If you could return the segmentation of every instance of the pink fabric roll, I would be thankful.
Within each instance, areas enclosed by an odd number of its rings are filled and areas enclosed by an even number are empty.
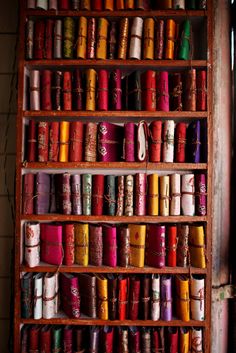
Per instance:
[[[103,264],[107,266],[116,267],[117,263],[117,243],[116,226],[104,225],[103,228]]]
[[[108,109],[108,71],[106,70],[99,70],[98,75],[98,95],[97,102],[98,110],[107,111]]]
[[[123,133],[123,128],[118,125],[112,124],[108,122],[103,122],[99,124],[98,133],[98,157],[99,161],[112,162],[119,161],[121,158],[122,151]]]
[[[163,72],[159,72],[157,75],[157,110],[164,111],[169,111],[169,93],[168,72],[164,71]]]
[[[126,162],[134,162],[135,160],[135,124],[133,123],[126,123],[124,126],[125,141],[124,142],[124,157]]]
[[[137,173],[135,176],[135,215],[142,216],[144,216],[146,213],[146,174],[144,173]]]

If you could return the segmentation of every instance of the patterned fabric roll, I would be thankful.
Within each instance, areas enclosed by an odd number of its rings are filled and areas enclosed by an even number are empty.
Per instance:
[[[57,0],[49,0],[49,10],[57,10],[58,9]]]
[[[75,223],[74,228],[75,226],[75,263],[82,266],[88,266],[89,258],[89,225],[87,224],[81,223]]]
[[[126,0],[125,3],[125,9],[132,10],[134,9],[134,0]]]
[[[33,310],[32,300],[33,298],[33,274],[31,273],[25,273],[21,279],[21,317],[24,319],[31,318]]]
[[[57,290],[58,286],[58,273],[55,274],[51,273],[46,273],[43,280],[43,318],[46,319],[50,319],[54,317],[54,316],[57,312],[57,299],[58,294]]]
[[[176,9],[185,9],[185,0],[173,0],[173,8]]]
[[[118,339],[119,337],[117,344],[118,342],[118,353],[125,353],[129,352],[129,343],[128,328],[126,327],[118,327]]]
[[[92,190],[92,175],[90,174],[83,174],[82,177],[82,205],[83,215],[91,215],[91,208],[92,194],[91,196]]]
[[[145,244],[146,232],[146,225],[129,224],[130,234],[130,266],[141,267],[139,268],[144,267]]]
[[[129,327],[129,333],[130,349],[130,353],[132,353],[141,352],[140,341],[140,331],[138,327],[133,326],[134,327],[130,326],[132,327]]]
[[[73,174],[75,175],[71,175],[71,192],[72,210],[72,214],[77,215],[82,215],[82,205],[81,186],[81,175],[77,174]]]
[[[161,147],[162,139],[161,141],[162,131],[162,122],[160,121],[153,121],[149,126],[149,131],[150,137],[149,142],[150,140],[149,147],[149,156],[150,162],[160,162],[161,160]]]
[[[114,110],[121,110],[122,108],[122,98],[121,79],[121,70],[119,69],[115,69],[115,70],[111,72],[110,78],[111,92],[111,109]]]
[[[73,265],[75,261],[75,233],[74,224],[72,223],[65,223],[67,224],[63,224],[63,241],[64,257],[63,261],[64,265],[69,266]]]
[[[192,276],[190,282],[190,294],[191,300],[190,304],[191,310],[191,319],[196,320],[203,321],[205,318],[205,290],[205,282],[203,277]]]
[[[108,109],[108,71],[103,69],[98,71],[98,80],[97,99],[97,109],[103,111],[107,111]]]
[[[108,27],[109,23],[108,23],[107,19],[103,18],[98,18],[98,24],[97,31],[98,29],[97,38],[96,57],[98,59],[106,59],[107,57],[107,45]]]
[[[124,208],[124,212],[125,216],[133,216],[134,211],[133,206],[133,199],[134,181],[134,177],[131,175],[127,175],[125,178],[125,197]]]
[[[143,23],[143,19],[139,17],[135,17],[133,20],[133,22],[131,28],[131,34],[129,52],[129,58],[132,59],[141,59],[141,47],[142,41]]]
[[[71,72],[66,71],[66,72],[63,73],[63,108],[65,111],[72,110],[72,81]]]
[[[142,349],[142,352],[145,353],[151,353],[151,328],[147,327],[142,327],[141,332]]]
[[[30,73],[30,110],[40,110],[40,72],[37,70],[31,70]]]
[[[102,0],[96,0],[92,1],[92,10],[97,11],[101,11],[103,6],[102,7],[103,3],[102,5]]]
[[[207,199],[206,186],[206,175],[204,174],[197,174],[196,177],[195,186],[196,192],[195,196],[196,204],[196,215],[203,216],[207,215],[206,214]]]
[[[116,200],[117,204],[116,211],[116,216],[123,216],[124,210],[124,176],[117,176],[117,189]]]
[[[27,8],[30,9],[35,9],[36,7],[36,0],[27,0]]]
[[[51,351],[52,335],[52,330],[50,326],[46,325],[41,328],[40,335],[40,348],[43,352],[48,353],[52,352]]]
[[[59,10],[69,10],[69,0],[59,0]]]
[[[140,289],[140,278],[139,278],[135,276],[131,276],[130,278],[129,293],[129,319],[132,320],[138,320],[139,308]]]
[[[128,162],[134,162],[135,160],[135,124],[130,122],[125,124],[124,125],[124,132],[125,138],[124,143],[125,161]]]
[[[62,121],[61,123],[60,121],[60,131],[59,150],[59,162],[66,162],[68,161],[69,151],[69,138],[70,122],[66,121]]]
[[[159,177],[160,181],[160,216],[169,216],[170,197],[170,177],[168,176],[161,176]]]
[[[27,154],[26,158],[28,162],[35,162],[36,160],[36,150],[37,146],[36,131],[36,124],[35,120],[30,120],[29,123],[27,133],[27,145],[26,154]]]
[[[47,0],[36,0],[36,8],[39,9],[47,10],[48,8]]]
[[[69,17],[65,17],[64,20],[64,37],[63,35],[64,40],[63,53],[64,58],[68,59],[72,59],[73,57],[74,42],[75,32],[75,23],[73,18]]]
[[[189,248],[188,247],[189,227],[188,225],[180,224],[182,225],[178,225],[177,232],[178,243],[177,244],[177,266],[183,267],[187,267],[188,263]]]
[[[113,11],[114,9],[114,0],[105,0],[104,3],[104,10],[106,10]]]
[[[101,274],[97,275],[97,286],[98,306],[98,318],[102,320],[108,320],[108,282],[106,278]]]
[[[196,83],[197,94],[196,103],[196,107],[197,111],[205,111],[207,108],[207,94],[206,81],[206,77],[207,75],[205,70],[201,70],[197,72]]]
[[[142,162],[146,160],[147,158],[147,151],[148,133],[148,127],[146,122],[145,121],[141,121],[138,123],[137,132],[137,158],[139,162]]]
[[[189,244],[190,262],[193,267],[204,268],[206,268],[205,247],[205,239],[204,230],[203,226],[190,226],[189,230]]]
[[[189,343],[190,337],[189,332],[189,328],[183,327],[181,327],[179,331],[179,348],[181,353],[189,353],[189,349],[190,347]]]
[[[118,299],[117,297],[118,293],[118,280],[116,276],[117,275],[109,274],[107,275],[108,281],[108,297],[109,303],[108,301],[109,315],[109,319],[111,320],[115,320],[117,319]]]
[[[181,206],[182,214],[186,216],[194,216],[195,214],[195,189],[194,174],[184,174],[186,175],[182,175],[182,183],[181,192],[182,196],[181,201]]]
[[[73,331],[71,327],[69,326],[64,326],[63,333],[63,346],[64,352],[71,353],[73,353],[72,347],[73,341]]]
[[[156,78],[157,76],[157,110],[164,111],[169,111],[169,96],[168,77],[168,72],[166,71],[161,72],[157,73]]]
[[[127,56],[128,37],[129,31],[129,20],[126,16],[126,18],[122,18],[120,21],[119,36],[119,40],[118,55],[118,59],[121,59],[125,60]]]
[[[72,162],[80,162],[82,161],[83,151],[83,123],[78,121],[74,121],[70,123],[70,143],[69,156],[69,160]]]
[[[103,250],[103,243],[102,226],[98,225],[94,225],[90,224],[89,227],[89,263],[92,265],[97,266],[101,266],[102,264]]]
[[[170,110],[173,111],[182,111],[183,109],[182,96],[183,92],[182,85],[182,78],[181,73],[175,73],[171,75],[170,76]]]
[[[167,228],[167,257],[166,255],[167,261],[167,266],[172,267],[176,267],[176,258],[177,240],[177,226],[175,225],[169,225]]]
[[[164,20],[160,20],[158,19],[156,24],[156,28],[155,45],[155,59],[159,59],[159,60],[163,59],[164,47]]]
[[[76,69],[73,74],[72,80],[73,86],[73,108],[76,110],[82,110],[84,105],[84,91],[82,82],[82,78],[81,71],[77,69]]]
[[[93,111],[95,110],[95,103],[96,85],[96,71],[93,69],[88,69],[86,72],[86,110]]]
[[[45,29],[45,25],[44,21],[40,20],[36,21],[35,20],[34,34],[34,38],[33,55],[34,59],[39,59],[37,60],[43,59],[44,55],[44,47]]]
[[[57,224],[53,224],[41,223],[40,225],[41,243],[42,241],[41,248],[41,260],[51,265],[61,265],[62,263],[63,258],[62,237],[62,226]]]
[[[128,78],[128,109],[131,110],[138,110],[138,111],[142,110],[142,95],[141,76],[140,71],[135,71],[129,75]]]
[[[117,265],[117,243],[116,226],[107,225],[103,225],[103,263],[105,266],[116,267]]]
[[[159,213],[159,196],[158,192],[159,190],[158,179],[158,175],[156,174],[151,174],[147,176],[148,180],[148,194],[147,201],[148,199],[147,207],[148,215],[150,215],[157,216]]]
[[[196,69],[190,69],[192,70],[188,70],[185,75],[184,88],[184,110],[189,111],[196,111]]]
[[[118,247],[117,254],[117,262],[118,266],[124,267],[128,267],[129,263],[130,253],[130,230],[128,227],[124,226],[119,226],[117,229],[117,243]]]
[[[141,305],[142,319],[147,320],[150,318],[150,307],[151,301],[150,301],[151,283],[151,279],[149,275],[144,275],[141,280]]]
[[[52,110],[51,93],[51,88],[52,72],[49,70],[44,70],[42,71],[41,82],[41,109],[44,110]]]
[[[86,59],[87,43],[87,18],[86,18],[82,16],[79,19],[78,27],[78,31],[77,48],[77,58],[82,59]]]
[[[151,319],[155,321],[159,320],[160,318],[160,277],[158,274],[154,274],[152,275],[151,294]]]
[[[139,216],[143,216],[146,215],[146,190],[147,186],[146,175],[145,173],[137,173],[135,176],[135,212],[134,210],[135,215]]]
[[[183,27],[180,41],[179,54],[179,59],[185,60],[189,60],[190,59],[191,47],[191,24],[189,20],[185,20],[182,27],[182,29]]]
[[[25,250],[24,254],[26,265],[32,268],[33,267],[38,266],[38,265],[40,261],[40,224],[35,222],[33,223],[26,223],[25,226],[25,233],[24,240]]]
[[[175,162],[180,163],[184,163],[185,161],[185,156],[186,138],[186,123],[182,122],[178,123],[177,123],[175,131]]]
[[[97,141],[97,133],[98,127],[96,123],[94,123],[90,122],[86,124],[85,139],[85,156],[84,160],[87,162],[94,162],[96,161]]]
[[[57,71],[53,73],[53,81],[51,89],[53,91],[51,92],[52,98],[52,106],[53,110],[61,110],[62,104],[62,73],[61,71]]]
[[[163,156],[162,160],[166,163],[175,161],[174,160],[174,141],[175,125],[174,120],[168,120],[164,122],[163,131]]]
[[[202,328],[192,328],[191,333],[190,343],[191,345],[191,353],[200,352],[198,353],[203,352],[203,343],[202,345],[203,337]]]
[[[161,319],[165,321],[169,321],[172,320],[172,277],[168,275],[163,275],[161,278]]]
[[[103,208],[104,188],[104,175],[93,175],[92,178],[92,215],[103,215]]]
[[[174,48],[175,44],[176,28],[176,24],[174,20],[172,19],[167,19],[166,24],[166,38],[165,55],[165,59],[174,59]]]
[[[55,21],[54,34],[54,59],[61,59],[62,57],[62,20],[57,20]]]
[[[154,59],[154,27],[155,23],[153,18],[146,18],[144,21],[144,41],[143,54],[143,58],[144,60],[149,59]]]
[[[128,278],[125,278],[124,275],[119,275],[118,278],[118,319],[121,320],[126,320],[128,315]]]
[[[26,48],[25,46],[26,58],[27,60],[32,59],[34,58],[33,54],[34,50],[34,21],[30,20],[29,19],[26,23]]]
[[[142,102],[143,110],[150,111],[156,111],[156,75],[155,71],[151,70],[147,70],[142,76]]]
[[[201,135],[200,137],[201,129],[200,122],[198,119],[197,121],[190,123],[187,130],[188,151],[188,158],[189,162],[194,163],[200,163],[201,152],[200,149],[201,151],[200,145],[201,147]]]
[[[181,185],[180,174],[175,174],[177,173],[170,175],[171,198],[170,205],[170,215],[173,216],[178,216],[180,215],[181,203]]]
[[[146,248],[145,251],[145,263],[149,266],[151,266],[157,268],[161,268],[165,266],[165,233],[165,226],[157,225],[148,225],[147,228]]]
[[[62,214],[69,215],[72,213],[71,193],[71,184],[70,182],[71,176],[69,173],[65,173],[61,175],[61,183],[62,181],[61,189],[61,193],[60,197],[61,201],[61,207],[60,207]]]
[[[95,59],[95,54],[96,36],[96,19],[94,18],[89,18],[87,24],[87,59]]]
[[[108,44],[108,59],[115,59],[117,56],[117,52],[116,54],[117,48],[117,22],[112,21],[110,25],[109,37]]]
[[[177,315],[180,320],[185,321],[185,322],[190,320],[190,312],[189,285],[189,280],[186,276],[182,275],[177,275],[176,278],[176,296],[177,300],[176,304],[177,311]]]
[[[116,3],[116,9],[119,10],[123,10],[125,8],[124,5],[124,0],[117,0]]]
[[[33,214],[34,210],[34,195],[35,179],[35,175],[31,173],[29,173],[24,175],[23,180],[22,199],[22,213],[25,214]]]
[[[46,162],[48,161],[48,157],[49,137],[49,122],[39,122],[38,125],[38,161],[41,162]]]
[[[115,183],[116,177],[113,175],[107,175],[105,178],[104,202],[105,214],[111,216],[115,216],[116,206],[116,196]]]
[[[91,8],[91,0],[81,0],[80,3],[80,10],[89,10],[90,12]]]
[[[50,178],[49,174],[43,173],[42,174],[41,172],[36,174],[36,179],[35,183],[36,187],[36,191],[35,206],[35,213],[39,215],[40,214],[46,214],[49,212],[50,200]]]
[[[70,318],[77,318],[77,320],[80,316],[80,298],[79,289],[78,278],[76,275],[64,273],[61,273],[61,303],[62,308],[67,316]]]
[[[33,276],[34,289],[33,302],[34,303],[33,308],[33,316],[35,320],[43,318],[42,317],[42,313],[43,295],[43,275],[44,274],[40,273]]]
[[[59,122],[51,122],[49,126],[49,153],[48,160],[52,162],[56,162],[58,161],[59,151]]]

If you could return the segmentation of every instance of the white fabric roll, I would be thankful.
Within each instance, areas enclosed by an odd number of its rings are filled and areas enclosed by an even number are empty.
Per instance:
[[[57,295],[58,287],[57,280],[58,274],[46,273],[44,277],[43,284],[43,317],[44,319],[48,319],[53,318],[57,311]]]
[[[133,20],[133,23],[131,29],[131,36],[130,43],[129,58],[132,59],[141,59],[141,53],[142,41],[143,23],[143,19],[139,17],[135,17]]]
[[[163,131],[163,137],[164,135],[163,144],[163,162],[171,162],[171,164],[174,160],[174,136],[175,124],[173,120],[168,120],[164,122]]]
[[[176,9],[185,9],[185,0],[173,0],[173,8]]]
[[[152,277],[152,290],[151,309],[151,319],[155,321],[159,320],[160,318],[160,276],[157,274],[153,274]]]
[[[34,318],[35,320],[43,318],[42,317],[43,296],[43,275],[42,273],[38,273],[33,277],[34,281]]]
[[[33,110],[40,110],[40,71],[36,70],[32,70],[31,72],[30,70],[30,109]]]
[[[203,346],[202,341],[203,337],[202,332],[202,328],[192,328],[191,335],[191,352],[198,353],[196,352],[202,353],[203,351]]]
[[[170,211],[170,215],[172,216],[176,216],[180,215],[181,196],[181,189],[180,174],[173,174],[170,176],[171,192],[171,196]]]
[[[184,174],[186,175],[182,175],[181,200],[181,204],[182,214],[186,216],[194,216],[195,214],[195,185],[194,174]]]
[[[40,224],[38,223],[26,223],[25,226],[25,261],[28,266],[32,268],[38,265],[40,261]]]
[[[145,161],[147,156],[147,136],[146,132],[147,128],[147,125],[145,121],[140,121],[137,128],[137,157],[139,162]]]
[[[203,278],[197,278],[193,276],[191,277],[190,286],[190,294],[191,302],[190,300],[191,319],[195,320],[202,321],[205,319],[205,309],[204,311],[205,303],[205,283]]]

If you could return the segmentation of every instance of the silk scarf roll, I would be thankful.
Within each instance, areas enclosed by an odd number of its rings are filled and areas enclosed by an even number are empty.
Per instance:
[[[81,311],[86,315],[92,318],[96,318],[97,316],[97,286],[96,275],[84,273],[79,273],[78,276],[80,292],[81,300]]]
[[[189,225],[188,225],[180,224],[182,225],[178,225],[177,232],[178,241],[177,246],[177,266],[183,267],[187,267],[188,263],[189,251],[188,243],[189,233]]]
[[[111,216],[115,216],[116,206],[116,192],[115,188],[116,184],[115,182],[116,178],[114,175],[108,175],[105,177],[104,204],[105,214]]]
[[[165,266],[165,253],[166,243],[165,236],[166,238],[165,231],[165,226],[159,225],[147,225],[146,245],[145,254],[145,263],[149,266],[151,266],[157,268],[161,268]]]
[[[151,174],[147,176],[148,182],[148,194],[147,201],[148,199],[147,205],[147,209],[148,215],[155,216],[157,216],[159,213],[159,192],[158,175],[156,174]]]
[[[118,46],[117,39],[118,32],[117,29],[117,22],[113,21],[112,21],[110,25],[109,37],[108,44],[108,59],[115,59],[117,56],[117,44]]]
[[[185,75],[184,86],[184,110],[189,111],[196,111],[196,69],[190,69],[192,70],[188,70]]]
[[[63,224],[63,243],[64,257],[63,261],[64,265],[69,266],[73,265],[75,261],[75,231],[74,224],[72,223],[67,223]]]
[[[59,122],[54,122],[56,121],[52,122],[51,122],[49,126],[49,155],[48,160],[52,162],[56,162],[58,161],[59,151],[59,126],[60,128]]]
[[[207,206],[206,179],[206,175],[204,174],[197,174],[196,176],[195,183],[196,195],[195,193],[196,205],[196,215],[203,216],[205,216],[207,212]]]
[[[71,193],[71,175],[68,173],[63,173],[61,176],[61,183],[62,181],[61,188],[61,193],[60,197],[61,201],[61,207],[60,207],[62,214],[66,215],[70,215],[72,212]]]
[[[31,273],[27,273],[23,275],[21,279],[21,316],[24,320],[25,319],[31,318],[33,311],[32,298],[33,300],[33,274]]]
[[[79,327],[75,329],[75,353],[77,353],[83,350],[85,350],[85,327],[81,328],[82,327]]]
[[[73,353],[72,347],[73,341],[73,334],[72,327],[71,327],[68,325],[64,327],[63,334],[63,346],[64,352],[71,353]]]
[[[69,318],[74,318],[78,319],[80,316],[80,298],[79,287],[78,278],[75,274],[62,273],[61,276],[61,298],[62,308],[66,314]]]
[[[129,92],[125,93],[129,95],[126,97],[128,100],[128,110],[135,110],[139,111],[142,110],[142,92],[141,79],[141,75],[140,71],[135,71],[129,75],[127,79],[128,79],[128,91]]]
[[[31,70],[30,73],[30,110],[40,110],[40,71],[36,70]]]
[[[112,124],[108,122],[103,122],[99,124],[98,131],[98,157],[99,161],[109,162],[113,162],[118,161],[121,159],[122,150],[123,132],[123,128],[118,125]]]
[[[152,351],[155,352],[161,351],[165,351],[165,340],[164,331],[164,327],[156,327],[152,329]]]
[[[50,202],[50,178],[49,174],[39,172],[39,173],[36,174],[36,189],[35,208],[35,213],[39,215],[40,214],[46,214],[49,212]]]
[[[130,260],[130,228],[129,228],[126,226],[121,225],[117,227],[117,246],[118,244],[117,251],[117,262],[118,266],[124,267],[128,267]]]
[[[98,353],[99,351],[99,340],[100,328],[95,326],[96,327],[90,327],[89,330],[89,351],[93,352],[94,353]]]
[[[75,229],[75,263],[82,266],[88,266],[89,258],[89,226],[88,224],[80,223],[75,223],[74,227]]]
[[[164,47],[164,20],[158,19],[156,23],[156,27],[155,32],[156,32],[155,37],[155,59],[159,59],[159,60],[163,59]]]
[[[36,0],[36,8],[39,9],[47,10],[48,8],[48,1],[46,0]]]
[[[103,243],[102,226],[98,225],[94,225],[90,224],[89,227],[89,263],[92,265],[97,266],[101,266],[102,264],[103,250]]]
[[[61,11],[65,10],[69,10],[69,0],[59,0],[59,10],[63,10]]]
[[[70,123],[70,141],[69,156],[69,160],[72,162],[80,162],[82,161],[83,151],[83,123],[78,121],[74,121]]]
[[[63,74],[63,109],[66,111],[71,111],[72,109],[72,79],[71,72],[67,71],[66,70]]]
[[[97,106],[98,110],[105,111],[109,110],[108,109],[108,71],[103,69],[98,71],[98,80],[97,99]]]
[[[118,319],[121,320],[126,320],[128,315],[128,284],[129,279],[123,275],[119,275],[118,278]]]
[[[117,237],[116,226],[107,225],[103,225],[103,263],[105,266],[116,267],[117,265]]]
[[[168,327],[167,330],[167,351],[171,352],[172,353],[178,353],[178,328],[174,327]]]
[[[97,135],[98,127],[96,123],[94,123],[90,122],[86,124],[85,137],[85,156],[84,160],[87,162],[94,162],[96,161],[97,151]]]
[[[130,353],[132,353],[141,352],[140,335],[140,330],[139,328],[134,326],[130,326],[129,329],[129,333]]]
[[[147,158],[147,153],[148,135],[148,129],[147,124],[145,121],[141,121],[138,123],[137,130],[137,158],[139,162],[142,162],[146,160]]]
[[[49,10],[57,10],[58,8],[57,0],[49,0]]]
[[[38,125],[38,161],[41,162],[46,162],[48,161],[48,157],[49,149],[48,151],[49,145],[49,122],[39,122]]]
[[[189,20],[185,20],[182,26],[182,32],[180,40],[179,55],[179,59],[185,60],[189,60],[190,59],[191,51],[192,47],[191,49],[191,24]]]
[[[170,175],[170,186],[171,190],[170,209],[170,215],[173,216],[178,216],[180,215],[181,207],[181,179],[180,174],[175,174],[177,173]]]
[[[165,55],[165,59],[174,59],[175,40],[176,36],[176,24],[174,20],[172,19],[167,19],[166,24],[166,36]]]
[[[27,157],[26,157],[28,162],[35,162],[36,160],[36,150],[37,146],[36,131],[36,123],[34,120],[30,120],[27,129],[27,152],[26,150]]]
[[[52,334],[52,328],[48,325],[41,327],[40,336],[40,347],[41,351],[46,352],[44,353],[49,353],[51,352]]]
[[[129,20],[127,17],[120,19],[119,37],[118,55],[118,59],[120,59],[125,60],[127,56],[128,38],[129,30]]]
[[[125,353],[129,352],[129,335],[128,328],[126,327],[118,327],[118,339],[119,337],[117,344],[118,342],[118,353]]]
[[[160,183],[160,216],[169,216],[170,200],[170,177],[168,176],[161,176],[159,177]]]
[[[123,216],[124,210],[124,183],[125,177],[123,176],[117,176],[117,187],[116,200],[117,204],[116,211],[116,216]]]
[[[146,18],[144,21],[144,41],[143,54],[143,58],[144,60],[149,59],[154,59],[154,29],[155,23],[153,18]]]
[[[33,310],[33,314],[34,320],[37,320],[42,318],[42,314],[43,296],[43,275],[44,274],[40,273],[33,276],[34,288],[33,302],[34,302]]]
[[[96,215],[99,216],[103,215],[103,208],[104,188],[104,182],[105,178],[104,175],[93,175],[92,178],[92,215]]]
[[[107,57],[107,45],[108,27],[109,24],[106,18],[100,18],[98,19],[98,23],[97,32],[98,30],[97,37],[96,58],[99,59],[106,59]]]
[[[55,21],[54,34],[54,49],[53,51],[54,55],[54,59],[61,59],[62,57],[62,20],[57,20]]]
[[[189,124],[187,131],[188,151],[188,161],[191,163],[200,163],[201,151],[201,135],[200,137],[201,132],[200,125],[200,121],[198,120]]]
[[[176,293],[177,303],[176,301],[177,314],[178,318],[183,321],[186,322],[190,320],[190,309],[189,288],[189,278],[183,275],[177,275],[176,278]]]
[[[149,156],[150,162],[160,162],[161,160],[161,156],[162,130],[162,122],[160,121],[154,121],[150,124],[149,129]]]
[[[80,59],[86,59],[87,47],[87,18],[83,16],[79,17],[78,30],[77,49],[77,58]]]
[[[34,21],[30,20],[29,19],[26,23],[26,40],[25,51],[25,55],[27,60],[33,59],[34,57],[33,52],[34,54]]]
[[[203,335],[202,328],[192,328],[191,331],[191,336],[190,340],[191,348],[191,352],[203,352]]]
[[[90,111],[94,111],[95,109],[95,103],[96,85],[96,71],[93,69],[88,69],[86,72],[86,110]]]
[[[157,110],[164,111],[169,111],[169,86],[168,81],[169,83],[168,76],[168,72],[166,71],[162,71],[164,72],[159,72],[156,74],[157,80],[157,85],[156,83],[157,91]]]
[[[175,162],[180,163],[184,163],[185,161],[186,155],[185,151],[186,145],[186,123],[182,122],[178,123],[177,123],[175,131]]]
[[[75,23],[73,18],[69,17],[65,17],[63,26],[64,28],[64,33],[63,54],[64,58],[68,59],[72,59],[73,57],[74,44],[75,30]]]
[[[107,278],[105,278],[102,274],[98,274],[100,275],[97,275],[97,286],[98,306],[98,318],[102,320],[108,320],[108,283]]]
[[[142,95],[142,104],[143,110],[150,111],[156,111],[156,75],[155,71],[151,70],[147,70],[142,76],[142,88],[143,86]]]
[[[42,71],[41,82],[41,109],[44,110],[52,110],[51,91],[52,73],[50,70],[44,70]]]
[[[197,95],[196,102],[196,107],[197,111],[206,111],[207,107],[207,86],[206,82],[207,78],[207,74],[205,70],[199,70],[201,71],[197,71],[196,82]]]
[[[35,179],[35,175],[31,173],[29,173],[24,175],[23,180],[22,200],[22,213],[25,214],[33,214],[34,210],[34,195]]]
[[[203,277],[200,277],[195,275],[191,277],[190,284],[190,294],[191,300],[190,304],[191,310],[191,319],[195,320],[204,321],[205,317],[205,282]]]
[[[174,74],[170,75],[170,110],[173,111],[182,111],[183,109],[183,101],[182,103],[183,97],[183,88],[182,77],[181,73],[172,73]]]
[[[39,341],[40,335],[39,337],[40,331],[40,326],[38,325],[32,325],[29,329],[29,340],[28,345],[29,351],[34,352],[38,352],[40,347],[40,343]]]
[[[135,160],[135,134],[136,136],[135,131],[136,125],[133,123],[129,122],[129,123],[124,124],[124,157],[126,162],[134,162]]]
[[[103,352],[106,353],[113,353],[114,335],[114,327],[112,327],[104,326],[103,331]]]
[[[97,28],[96,23],[96,19],[94,18],[89,18],[87,24],[87,59],[95,59],[95,54],[96,36],[96,30]]]
[[[60,327],[54,326],[52,329],[52,351],[55,352],[60,351],[62,348],[62,328]]]
[[[56,224],[52,224],[42,223],[40,224],[41,246],[41,259],[42,261],[52,265],[61,265],[63,260],[63,252],[64,254],[62,243],[62,225]]]
[[[115,70],[111,72],[110,76],[111,94],[111,109],[114,110],[121,110],[122,108],[122,98],[121,79],[121,70],[119,69],[115,69]]]
[[[195,225],[195,226],[191,225],[189,229],[189,244],[190,260],[190,264],[194,267],[202,268],[206,268],[205,247],[205,237],[204,230],[203,226],[199,225]]]
[[[38,21],[35,21],[34,40],[33,54],[34,58],[39,60],[43,59],[44,53],[44,47],[45,29],[45,22],[41,20],[36,20]]]
[[[82,75],[80,70],[78,69],[76,69],[73,74],[72,78],[73,88],[73,108],[76,110],[82,110],[84,107],[84,92],[82,79]]]
[[[132,59],[136,59],[140,60],[141,58],[141,47],[142,41],[143,23],[143,19],[139,17],[135,17],[133,20],[133,22],[131,28],[131,35],[129,53],[129,58]]]
[[[108,281],[108,301],[109,315],[109,319],[111,320],[115,320],[117,319],[118,303],[118,280],[116,276],[117,275],[109,274],[107,275]]]
[[[114,0],[105,0],[104,3],[104,10],[113,11],[114,9]]]
[[[62,106],[62,73],[61,71],[57,71],[53,73],[53,83],[51,88],[52,102],[52,106],[53,110],[61,110]]]
[[[163,131],[163,158],[162,158],[164,163],[172,163],[174,160],[174,142],[175,124],[173,120],[168,120],[164,122]]]
[[[130,234],[130,264],[131,266],[140,267],[140,268],[144,267],[145,247],[146,229],[146,225],[129,224]]]
[[[185,327],[181,327],[179,331],[179,348],[181,353],[189,353],[190,343],[190,329]]]
[[[83,174],[82,177],[82,205],[83,215],[91,215],[91,211],[92,193],[92,175],[90,174]]]
[[[167,243],[166,241],[167,247],[167,255],[166,253],[167,266],[172,267],[176,267],[176,259],[177,241],[177,226],[175,225],[168,225],[167,230]]]
[[[25,249],[25,261],[27,265],[31,268],[37,266],[39,266],[38,265],[40,261],[40,224],[36,222],[30,223],[25,223],[25,235],[24,239]]]
[[[129,295],[129,319],[132,320],[138,320],[139,309],[139,305],[140,301],[139,302],[140,294],[140,278],[139,278],[135,276],[131,276],[130,278]]]
[[[56,303],[57,303],[56,297],[58,296],[57,287],[58,277],[58,273],[55,274],[51,273],[46,273],[43,280],[43,318],[46,319],[50,319],[54,317],[57,312],[57,307]]]
[[[154,274],[152,275],[151,294],[151,319],[154,321],[156,321],[160,319],[160,277],[158,274]]]
[[[72,176],[71,174],[71,192],[72,210],[72,214],[77,215],[82,215],[82,204],[81,185],[81,175],[77,174],[73,174]]]
[[[124,212],[125,216],[133,216],[134,211],[133,206],[133,201],[134,183],[134,178],[132,175],[128,175],[126,176],[125,177],[125,195],[124,208]]]
[[[182,175],[182,179],[181,194],[182,194],[181,201],[181,206],[182,214],[185,216],[194,216],[195,214],[195,178],[194,174],[184,174],[186,175]]]
[[[173,301],[172,294],[172,277],[169,275],[163,275],[161,278],[161,319],[165,321],[169,321],[172,320],[172,299]]]
[[[141,280],[141,307],[142,319],[147,320],[150,318],[150,308],[151,300],[150,302],[151,283],[151,276],[144,274]]]
[[[137,173],[135,176],[135,209],[134,211],[135,215],[139,216],[143,216],[146,215],[146,191],[147,187],[146,174],[144,173]]]
[[[145,353],[151,353],[151,328],[147,327],[142,327],[141,330],[141,336],[142,348],[142,352]]]

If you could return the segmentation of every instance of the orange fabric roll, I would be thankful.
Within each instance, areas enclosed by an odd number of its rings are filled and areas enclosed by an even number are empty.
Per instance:
[[[70,123],[66,121],[62,121],[61,123],[60,121],[60,141],[59,158],[59,162],[68,162],[69,150],[69,135]]]
[[[175,44],[174,46],[175,40],[176,24],[174,20],[172,19],[168,19],[166,23],[166,42],[165,55],[165,59],[174,59],[174,50]]]
[[[105,0],[104,6],[104,10],[106,10],[113,11],[114,9],[114,0]]]
[[[116,9],[119,10],[123,10],[124,8],[124,0],[116,0]]]

